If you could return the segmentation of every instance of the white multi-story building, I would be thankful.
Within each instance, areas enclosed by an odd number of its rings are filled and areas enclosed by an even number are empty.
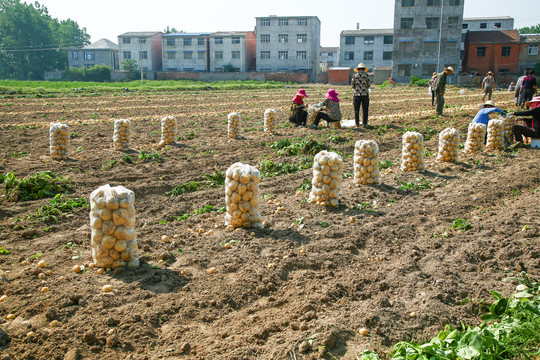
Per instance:
[[[215,72],[231,71],[240,72],[255,71],[256,40],[254,32],[217,32],[210,35],[209,55],[210,71]]]
[[[319,19],[315,16],[290,16],[286,17],[268,16],[268,17],[256,17],[256,47],[257,51],[256,62],[256,68],[257,72],[303,72],[309,74],[309,81],[315,81],[319,68],[320,34],[321,24]]]
[[[170,33],[161,36],[162,44],[162,63],[163,71],[168,72],[194,72],[209,71],[209,39],[210,33]]]
[[[340,48],[338,47],[320,47],[320,71],[325,72],[329,69],[339,64],[339,60]]]
[[[154,32],[130,32],[122,34],[118,36],[118,45],[119,49],[120,63],[124,60],[128,59],[136,61],[138,67],[142,66],[142,71],[147,72],[162,71],[162,55],[161,50],[162,46],[162,42],[161,38],[162,32],[152,31]]]
[[[356,67],[358,63],[363,63],[372,70],[377,66],[392,66],[394,35],[393,29],[363,29],[359,30],[345,30],[340,33],[340,56],[339,65],[347,67]]]

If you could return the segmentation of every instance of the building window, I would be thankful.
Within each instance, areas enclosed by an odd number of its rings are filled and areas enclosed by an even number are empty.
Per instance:
[[[440,0],[427,0],[427,6],[440,6]]]
[[[486,55],[486,49],[488,48],[484,47],[477,47],[477,51],[476,53],[477,57],[485,57]]]
[[[131,52],[129,51],[123,51],[123,59],[131,59]]]
[[[511,47],[505,46],[503,47],[502,48],[501,56],[504,57],[509,57],[511,53]]]
[[[306,43],[307,41],[307,34],[297,34],[297,42],[300,43]]]
[[[369,44],[374,44],[374,36],[364,36],[364,44],[368,45]]]
[[[205,45],[205,38],[198,38],[197,40],[197,44],[200,45]]]
[[[402,7],[411,7],[415,6],[415,0],[402,0]]]
[[[467,23],[463,23],[462,25],[462,29],[468,29],[468,24]]]
[[[270,23],[270,19],[261,19],[261,26],[268,26],[272,25]]]
[[[183,38],[183,45],[186,46],[191,46],[192,44],[192,38]]]
[[[297,19],[297,26],[307,26],[307,19]]]
[[[452,6],[459,6],[460,4],[460,0],[450,0],[449,5]]]
[[[500,29],[502,27],[502,23],[498,22],[500,23],[495,23],[494,25],[495,27]]]
[[[459,21],[459,17],[449,17],[448,20],[448,28],[451,29],[457,29],[458,27]]]
[[[297,59],[300,60],[306,60],[307,58],[307,52],[305,51],[297,51],[296,56]]]
[[[203,51],[198,51],[198,59],[200,60],[204,60],[205,58],[206,53]]]
[[[214,44],[223,44],[223,37],[215,37],[214,40]]]
[[[486,29],[487,27],[487,23],[480,23],[480,28],[482,29]]]
[[[138,39],[138,43],[141,44],[146,44],[147,42],[147,38],[143,37],[141,37]]]
[[[412,29],[413,27],[414,22],[414,18],[401,18],[400,25],[400,29]]]
[[[538,55],[538,44],[533,44],[528,46],[528,55]]]
[[[240,44],[240,37],[238,36],[234,36],[232,37],[231,38],[231,43],[234,44]]]
[[[72,59],[74,60],[78,60],[78,52],[72,52]]]
[[[446,43],[446,52],[452,53],[457,51],[458,49],[457,45],[458,43],[457,41],[447,40]]]
[[[327,55],[329,57],[333,57],[335,54],[332,52],[328,52]]]
[[[438,29],[439,27],[439,18],[437,17],[428,17],[426,18],[425,27],[427,29]]]
[[[170,60],[174,60],[176,57],[176,52],[170,51],[168,52],[167,53],[167,59]]]
[[[399,65],[398,66],[398,76],[403,77],[410,77],[411,75],[411,64],[401,64]]]
[[[167,37],[166,44],[168,46],[173,46],[174,48],[175,44],[175,38],[169,37]]]
[[[354,60],[354,52],[350,51],[351,52],[345,52],[344,55],[344,60]]]
[[[355,37],[353,36],[346,36],[345,39],[345,44],[347,45],[351,45],[355,44]]]
[[[279,26],[288,26],[289,24],[289,23],[288,19],[279,19],[279,23],[278,21]]]
[[[393,44],[393,35],[385,35],[383,39],[383,44]]]
[[[363,60],[373,60],[373,51],[365,51],[363,55]]]
[[[260,54],[260,58],[263,59],[270,59],[270,51],[261,51]]]
[[[422,76],[429,77],[431,77],[434,72],[436,72],[436,64],[422,64]]]
[[[438,41],[424,41],[423,46],[423,53],[426,54],[436,54],[438,51]]]
[[[511,70],[508,68],[501,68],[500,70],[499,68],[499,73],[503,74],[506,73],[507,73]]]
[[[269,43],[270,41],[270,34],[261,34],[260,38],[260,42],[263,43]]]
[[[223,59],[223,51],[215,51],[214,56],[215,59],[218,60]]]
[[[131,42],[131,38],[123,38],[122,41],[123,44],[130,44]]]
[[[466,38],[466,34],[468,33],[462,33],[461,38],[461,42],[465,42]]]
[[[288,51],[278,51],[278,58],[281,60],[288,60]]]
[[[231,56],[232,59],[240,59],[240,51],[232,51]]]
[[[385,60],[392,60],[392,51],[383,51],[383,54],[382,59]]]
[[[278,34],[278,41],[281,43],[287,43],[288,41],[288,34]]]
[[[413,43],[412,41],[410,42],[400,42],[399,45],[399,51],[401,55],[409,55],[413,53]]]
[[[146,51],[139,51],[139,58],[142,59],[148,59],[148,52]]]
[[[184,51],[184,59],[189,60],[193,59],[192,58],[192,51]]]

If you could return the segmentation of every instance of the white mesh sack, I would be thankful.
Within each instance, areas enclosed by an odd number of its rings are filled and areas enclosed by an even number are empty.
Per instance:
[[[230,166],[226,172],[225,187],[225,196],[227,212],[225,216],[225,224],[234,228],[239,228],[262,227],[262,218],[260,214],[259,201],[259,184],[261,180],[260,172],[255,167],[238,162]]]
[[[379,178],[378,159],[379,150],[377,142],[373,140],[360,140],[355,143],[354,158],[354,182],[357,186],[369,184],[380,184]]]
[[[312,187],[309,200],[323,206],[329,206],[336,207],[339,205],[340,193],[340,187],[342,182],[343,164],[343,160],[341,156],[334,152],[330,152],[323,150],[316,155],[314,159],[313,170]]]
[[[49,133],[50,137],[50,153],[52,158],[56,160],[66,160],[68,157],[69,133],[69,127],[67,124],[57,123],[52,122],[50,125]]]

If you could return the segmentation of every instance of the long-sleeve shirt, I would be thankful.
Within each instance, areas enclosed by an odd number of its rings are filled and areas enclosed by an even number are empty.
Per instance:
[[[503,111],[495,107],[491,107],[493,108],[483,108],[478,111],[472,122],[475,123],[481,123],[487,126],[490,119],[489,114],[493,112],[503,113],[501,112]]]
[[[433,90],[437,77],[435,76],[433,76],[428,82],[428,87],[432,89]]]
[[[328,99],[325,99],[321,104],[321,105],[326,107],[326,111],[330,118],[336,121],[340,121],[342,117],[342,114],[341,114],[339,102],[332,101]]]
[[[305,106],[302,100],[299,101],[301,101],[300,105],[298,102],[294,101],[291,102],[290,111],[290,116],[293,116],[296,112],[298,109],[305,108]]]
[[[515,112],[514,115],[519,116],[532,116],[532,120],[533,120],[532,124],[532,128],[536,131],[540,131],[540,107],[536,107],[538,108],[532,109],[527,111]]]
[[[434,89],[436,93],[444,93],[446,84],[447,75],[445,71],[444,71],[440,73],[439,73],[436,81]]]
[[[368,74],[364,72],[358,72],[353,76],[352,80],[351,85],[354,90],[353,96],[365,96],[369,95],[369,89],[371,85],[371,84],[369,80]]]

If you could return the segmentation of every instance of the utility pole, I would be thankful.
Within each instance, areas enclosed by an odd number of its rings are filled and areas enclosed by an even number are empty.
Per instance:
[[[437,67],[437,71],[441,70],[440,69],[441,55],[442,32],[443,18],[444,0],[441,0],[441,9],[439,25],[439,39],[438,54]]]
[[[140,69],[141,83],[143,83],[143,73],[142,56],[142,39],[143,38],[139,37],[139,59]]]

